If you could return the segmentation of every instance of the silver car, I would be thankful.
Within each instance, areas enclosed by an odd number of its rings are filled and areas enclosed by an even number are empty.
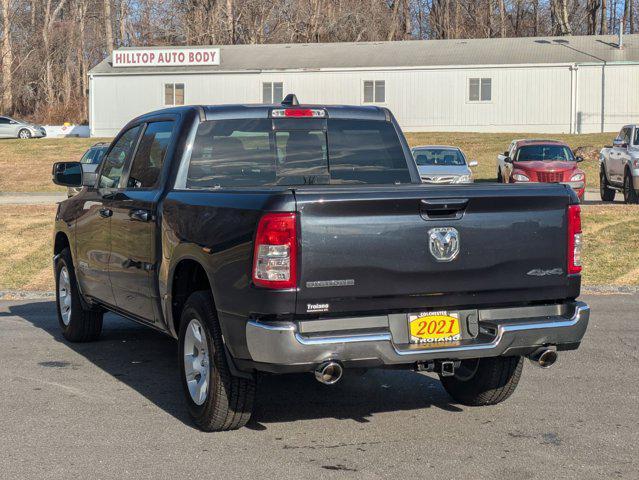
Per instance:
[[[23,139],[34,138],[39,138],[46,137],[46,131],[42,126],[19,120],[6,116],[0,116],[0,138],[19,138]]]
[[[478,165],[478,161],[474,161],[467,162],[464,154],[460,148],[452,146],[430,145],[412,147],[413,156],[417,165],[420,176],[423,183],[442,184],[448,184],[473,183],[473,174],[470,168]]]

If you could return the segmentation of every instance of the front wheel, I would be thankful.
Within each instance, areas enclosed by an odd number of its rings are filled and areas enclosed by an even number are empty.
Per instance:
[[[603,168],[600,171],[600,196],[602,201],[610,202],[614,200],[616,192],[615,190],[611,188],[608,182],[607,177]]]
[[[624,199],[627,204],[639,204],[639,196],[634,188],[632,176],[629,171],[627,171],[624,178]]]
[[[453,376],[440,376],[443,386],[449,395],[456,401],[464,405],[475,406],[494,405],[502,402],[512,395],[519,382],[523,367],[523,357],[519,356],[509,357],[492,357],[476,359],[463,360]]]
[[[225,353],[224,345],[212,295],[206,291],[200,291],[192,294],[187,300],[181,318],[179,334],[179,358],[181,378],[189,411],[197,426],[204,431],[221,431],[238,429],[246,424],[251,417],[255,393],[255,379],[234,376],[230,371]]]
[[[23,139],[27,139],[31,138],[31,132],[27,129],[21,129],[18,134],[18,138]]]
[[[80,296],[74,271],[70,252],[67,247],[57,256],[55,265],[56,283],[56,302],[58,321],[64,337],[71,342],[86,342],[96,340],[101,334],[103,319],[103,312],[84,308]]]

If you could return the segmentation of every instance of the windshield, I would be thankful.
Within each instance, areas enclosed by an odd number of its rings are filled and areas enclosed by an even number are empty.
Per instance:
[[[415,150],[414,154],[416,163],[419,166],[461,166],[465,165],[465,160],[463,154],[458,149],[449,149],[434,148],[430,149],[421,149]]]
[[[518,149],[516,161],[574,161],[575,159],[569,147],[561,145],[530,145],[526,146],[523,146]]]
[[[412,183],[406,160],[398,135],[391,123],[377,120],[318,119],[306,120],[237,119],[202,122],[198,128],[193,145],[186,182],[186,188],[205,188],[318,184],[367,184]]]
[[[99,164],[103,156],[107,149],[107,147],[101,147],[97,148],[92,148],[85,153],[81,159],[80,162],[84,164]]]

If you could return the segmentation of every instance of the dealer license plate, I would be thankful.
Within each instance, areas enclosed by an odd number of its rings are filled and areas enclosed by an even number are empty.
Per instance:
[[[434,311],[408,315],[408,323],[410,335],[410,342],[420,344],[433,344],[457,342],[461,339],[459,313],[455,312],[441,311]]]

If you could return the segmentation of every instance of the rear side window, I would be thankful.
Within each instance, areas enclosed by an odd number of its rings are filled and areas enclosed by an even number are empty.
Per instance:
[[[157,186],[167,149],[171,139],[174,122],[169,121],[165,122],[154,122],[148,124],[143,134],[132,165],[127,183],[127,188],[152,188]]]
[[[300,128],[304,121],[297,123],[287,123],[289,127],[274,129],[273,121],[269,119],[204,121],[198,128],[193,145],[186,181],[186,188],[207,188],[315,184],[384,183],[411,183],[406,159],[397,134],[392,124],[382,121],[328,119],[323,127],[315,123],[308,123],[309,128]]]
[[[410,183],[411,181],[406,159],[397,134],[392,124],[388,122],[364,120],[329,119],[328,138],[329,162],[331,183],[336,184],[360,183],[369,184]]]

